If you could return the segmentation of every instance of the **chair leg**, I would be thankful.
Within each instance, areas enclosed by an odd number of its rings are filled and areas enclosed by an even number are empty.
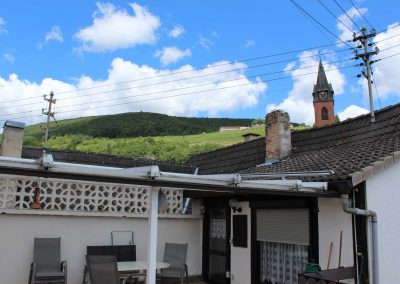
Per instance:
[[[86,279],[87,275],[87,267],[85,264],[83,275],[82,284],[86,284],[87,283]]]
[[[31,284],[32,282],[32,270],[31,268],[29,275],[29,277],[28,284]]]

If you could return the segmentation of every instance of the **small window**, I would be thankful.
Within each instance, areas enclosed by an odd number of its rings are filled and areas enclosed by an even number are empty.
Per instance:
[[[323,107],[321,111],[321,116],[322,120],[328,120],[328,111],[326,107]]]

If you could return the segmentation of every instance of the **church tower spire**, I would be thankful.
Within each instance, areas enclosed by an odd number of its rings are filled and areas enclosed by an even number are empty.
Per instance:
[[[328,81],[325,72],[321,59],[320,58],[316,85],[315,83],[312,94],[313,96],[313,101],[315,117],[315,126],[319,127],[331,124],[335,122],[334,109],[334,92],[332,86]]]

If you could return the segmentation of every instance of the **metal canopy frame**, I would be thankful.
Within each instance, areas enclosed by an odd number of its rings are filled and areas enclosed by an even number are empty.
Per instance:
[[[99,179],[115,179],[132,183],[144,184],[152,186],[181,188],[182,189],[192,191],[206,191],[230,193],[248,193],[265,194],[276,193],[301,195],[306,194],[325,195],[329,195],[327,182],[304,182],[299,179],[294,180],[278,179],[270,179],[271,175],[266,175],[264,179],[257,175],[257,179],[249,179],[249,175],[230,174],[201,175],[166,172],[162,172],[157,165],[141,167],[127,168],[122,168],[55,162],[50,154],[44,154],[41,158],[37,160],[16,158],[0,157],[0,168],[9,171],[16,170],[30,172],[30,175],[63,176],[71,176],[86,180]],[[279,176],[276,173],[272,176]]]

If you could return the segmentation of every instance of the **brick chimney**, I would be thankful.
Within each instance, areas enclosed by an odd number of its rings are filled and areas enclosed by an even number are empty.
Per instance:
[[[1,156],[21,158],[23,141],[25,124],[20,122],[13,121],[7,120],[4,125],[2,141],[0,150]]]
[[[291,143],[290,121],[288,113],[280,110],[275,110],[266,115],[266,122],[265,126],[266,136],[266,163],[271,163],[278,160],[284,158],[290,154],[292,148]]]

